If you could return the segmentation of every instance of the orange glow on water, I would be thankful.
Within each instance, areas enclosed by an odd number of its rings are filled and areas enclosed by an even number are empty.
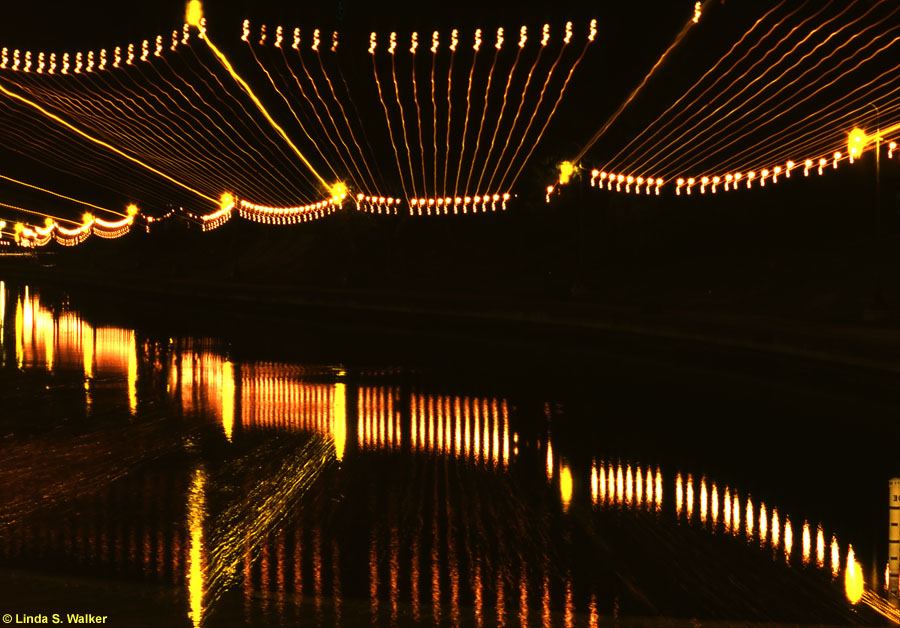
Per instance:
[[[626,468],[626,480],[625,499],[627,504],[630,505],[633,503],[634,493],[633,487],[634,483],[631,465],[629,464]]]
[[[784,536],[784,549],[786,562],[789,562],[792,551],[793,543],[793,535],[791,522],[789,517],[785,517]]]
[[[836,538],[833,534],[831,542],[831,566],[833,578],[837,578],[840,572],[840,559],[839,546]]]
[[[805,521],[803,525],[801,536],[802,550],[802,561],[804,565],[808,564],[810,559],[811,543],[811,538],[809,524]]]
[[[730,488],[726,486],[724,493],[723,505],[724,525],[725,531],[727,532],[731,530],[731,516],[732,510],[731,505]]]
[[[719,503],[718,490],[717,485],[713,481],[711,489],[711,517],[713,526],[713,530],[715,530],[718,522],[719,508]]]
[[[689,522],[692,518],[694,505],[694,496],[693,479],[691,474],[688,474],[686,486],[686,515]]]
[[[616,470],[616,501],[621,504],[624,498],[624,477],[623,470],[621,464],[618,464]]]
[[[824,532],[820,523],[817,527],[816,540],[816,559],[817,567],[821,569],[824,568],[825,558],[825,549]]]
[[[661,472],[658,467],[656,471],[655,482],[655,493],[654,498],[657,510],[661,510],[662,508],[663,493],[662,488],[662,476]]]
[[[777,508],[773,508],[772,511],[772,526],[771,524],[772,547],[777,549],[780,544],[780,528],[779,517],[778,513]]]
[[[741,517],[741,513],[739,499],[737,492],[735,491],[733,498],[732,529],[732,533],[736,535],[740,532]]]
[[[679,472],[676,477],[675,496],[676,504],[676,514],[680,517],[683,507],[683,483],[681,473]]]
[[[759,539],[761,547],[765,545],[767,539],[768,525],[768,517],[765,503],[761,503],[760,507],[759,524]]]
[[[560,473],[560,493],[564,511],[567,511],[572,500],[573,488],[573,478],[569,467],[565,464],[561,464]]]
[[[746,509],[746,525],[745,529],[746,535],[748,540],[751,540],[754,534],[754,507],[751,499],[748,495]]]
[[[595,506],[598,502],[599,491],[598,490],[598,473],[596,463],[596,461],[593,461],[591,469],[591,491],[592,501]]]
[[[864,583],[862,569],[860,565],[855,558],[854,551],[851,544],[848,550],[844,581],[845,594],[849,603],[856,605],[862,598],[864,590]]]
[[[702,476],[700,486],[700,519],[702,524],[706,525],[708,514],[708,503],[709,499],[706,478]]]
[[[194,627],[199,628],[203,622],[204,614],[203,600],[204,594],[204,576],[206,569],[206,553],[204,547],[204,538],[203,525],[206,515],[205,487],[207,478],[205,470],[199,466],[194,472],[188,496],[188,527],[190,534],[190,547],[188,561],[187,584],[190,609],[188,615]]]

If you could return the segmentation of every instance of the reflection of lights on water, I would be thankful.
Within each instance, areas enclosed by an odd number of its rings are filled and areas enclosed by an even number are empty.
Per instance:
[[[789,562],[792,550],[793,542],[793,536],[790,518],[786,516],[785,518],[784,535],[784,549],[786,562]]]
[[[839,548],[836,536],[833,535],[831,542],[831,561],[832,575],[835,579],[838,577],[840,570],[840,559]]]
[[[723,511],[724,527],[726,532],[731,531],[731,507],[730,488],[726,486],[724,493],[723,504]]]
[[[700,486],[700,515],[701,523],[706,524],[708,513],[708,494],[706,478],[702,476]]]
[[[601,464],[599,468],[598,485],[598,495],[600,500],[606,501],[607,497],[607,488],[606,471],[605,467]]]
[[[662,476],[661,472],[658,467],[656,471],[655,484],[655,492],[654,499],[656,506],[657,511],[662,509],[662,501],[663,497],[662,486]]]
[[[715,530],[718,520],[719,501],[717,484],[713,481],[711,488],[711,517],[713,526],[713,530]]]
[[[754,532],[754,509],[752,499],[748,496],[747,500],[746,511],[746,535],[748,540],[752,540]]]
[[[680,517],[683,507],[683,481],[680,472],[676,476],[675,492],[676,510],[676,514]]]
[[[854,551],[851,544],[848,550],[846,567],[844,579],[845,593],[848,600],[852,604],[858,603],[862,597],[864,588],[864,584],[862,570],[860,564],[856,561]]]
[[[642,470],[640,466],[638,466],[635,473],[635,481],[636,503],[639,506],[643,501],[643,475]]]
[[[780,546],[780,528],[779,517],[778,513],[777,508],[772,508],[772,523],[771,527],[772,535],[772,547],[776,549]]]
[[[546,468],[546,472],[548,481],[552,480],[553,474],[553,455],[552,444],[548,438],[547,445]],[[476,449],[478,445],[477,437],[478,431],[476,428]]]
[[[767,511],[765,503],[761,503],[760,507],[759,524],[759,539],[761,547],[765,545],[767,539],[768,527],[768,520]]]
[[[694,494],[692,474],[688,474],[686,486],[686,515],[689,522],[692,518],[693,510]]]
[[[811,536],[808,522],[805,521],[802,530],[802,560],[804,565],[809,563],[811,547]]]
[[[735,535],[739,534],[740,530],[740,516],[740,507],[739,498],[736,490],[733,496],[733,501],[732,528],[732,533]]]
[[[647,495],[646,497],[648,510],[650,506],[654,501],[653,476],[652,469],[648,468],[646,476],[646,488]]]
[[[346,395],[345,384],[341,383],[334,384],[333,396],[332,423],[333,428],[332,435],[334,443],[336,458],[340,461],[343,457],[346,441]]]
[[[632,505],[634,493],[633,488],[633,478],[632,471],[630,463],[626,469],[626,482],[625,499],[627,504]]]
[[[203,619],[203,604],[205,564],[203,546],[203,524],[206,514],[205,492],[206,472],[202,467],[198,467],[194,472],[188,495],[188,526],[190,533],[190,545],[188,561],[187,581],[190,609],[188,615],[195,628],[200,626]]]
[[[565,464],[561,464],[560,471],[560,492],[564,510],[567,510],[571,502],[573,490],[573,480],[570,468]]]
[[[596,464],[596,461],[593,461],[591,469],[591,489],[592,501],[594,504],[598,504],[598,472]]]
[[[817,567],[824,568],[825,552],[824,532],[820,523],[817,528],[816,541],[816,557]]]
[[[619,464],[616,469],[616,500],[618,503],[622,503],[624,495],[624,483],[623,470],[621,464]]]
[[[222,365],[222,418],[223,430],[228,441],[232,441],[235,413],[235,397],[236,389],[235,385],[233,364],[229,361],[225,360]]]

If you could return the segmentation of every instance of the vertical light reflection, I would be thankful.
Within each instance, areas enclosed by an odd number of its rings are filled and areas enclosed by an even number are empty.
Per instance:
[[[473,578],[474,612],[476,626],[482,626],[484,621],[483,610],[483,587],[481,575],[481,565],[480,558],[476,557],[475,561]]]
[[[598,502],[598,473],[596,463],[597,462],[593,460],[591,470],[591,490],[592,502],[595,506]]]
[[[682,512],[683,506],[683,482],[681,473],[679,472],[676,477],[675,493],[676,505],[676,514],[680,517]]]
[[[624,498],[624,476],[622,467],[621,463],[616,466],[616,501],[621,504]]]
[[[711,515],[713,531],[715,532],[718,523],[719,501],[717,484],[713,482],[711,488]]]
[[[507,402],[504,398],[501,403],[501,407],[503,423],[503,461],[504,467],[508,466],[509,458],[509,432],[508,409]]]
[[[477,399],[475,399],[472,406],[473,412],[473,435],[474,439],[473,450],[473,461],[477,463],[481,458],[481,454],[480,435],[481,431],[480,426],[480,406]],[[550,450],[549,452],[550,444],[548,438],[548,456],[551,456],[550,461],[548,464],[548,475],[552,470],[552,458]]]
[[[643,501],[643,477],[642,470],[640,466],[638,466],[635,473],[635,482],[636,504],[639,508]]]
[[[501,627],[505,626],[506,618],[506,612],[505,595],[503,571],[502,569],[497,569],[496,590],[496,600],[497,622],[497,626]]]
[[[471,420],[471,413],[470,411],[471,401],[469,397],[465,397],[463,400],[463,410],[464,432],[464,452],[466,460],[468,460],[471,452],[471,433],[472,429]]]
[[[652,505],[654,501],[653,476],[652,469],[648,467],[646,478],[646,498],[647,508],[649,509]]]
[[[738,535],[740,531],[741,518],[741,514],[739,498],[737,491],[734,492],[733,499],[732,530],[733,535]]]
[[[419,569],[419,539],[417,535],[413,542],[411,550],[411,559],[410,580],[412,617],[413,621],[418,624],[420,620],[419,579],[420,578]]]
[[[332,436],[334,444],[336,457],[338,461],[342,460],[344,454],[346,442],[346,423],[347,419],[346,412],[346,386],[342,383],[336,383],[333,388],[332,423]]]
[[[15,348],[17,368],[22,370],[24,362],[24,336],[25,332],[24,311],[23,301],[17,298],[14,329],[15,333]]]
[[[233,431],[235,415],[235,393],[236,391],[233,368],[233,364],[228,360],[224,360],[222,366],[222,422],[225,435],[228,441],[231,442]]]
[[[746,525],[745,529],[747,538],[748,541],[752,540],[754,535],[754,506],[751,498],[748,494],[746,509]]]
[[[686,485],[685,497],[686,501],[686,517],[688,521],[692,521],[694,497],[694,492],[692,474],[688,474]]]
[[[391,624],[396,624],[399,606],[399,544],[397,527],[392,527],[390,534],[390,546],[389,550],[390,554],[389,573],[391,611]]]
[[[188,526],[190,533],[190,547],[188,561],[187,583],[190,609],[188,615],[194,627],[199,628],[203,620],[203,606],[205,559],[203,525],[206,515],[205,488],[207,477],[205,470],[202,466],[198,466],[192,475],[191,485],[188,494]]]
[[[731,507],[730,488],[726,486],[725,488],[723,502],[723,516],[725,533],[731,531]]]
[[[552,623],[549,582],[549,577],[545,571],[543,579],[542,602],[542,626],[545,628],[551,628]]]
[[[548,436],[547,445],[546,468],[547,480],[552,481],[554,465],[553,467],[553,455],[552,444]]]
[[[785,559],[789,564],[793,543],[793,535],[791,522],[789,517],[785,516],[784,537],[784,543]]]
[[[821,569],[824,568],[825,554],[825,549],[824,532],[820,523],[817,527],[816,542],[816,557],[817,567]]]
[[[573,590],[571,574],[569,572],[566,582],[566,594],[564,612],[564,623],[567,628],[572,628],[574,624],[575,609],[573,595]]]
[[[777,549],[780,544],[780,526],[779,517],[778,513],[777,508],[772,508],[772,522],[771,529],[772,545],[773,549]]]
[[[51,314],[47,312],[41,312],[42,315],[38,321],[42,328],[42,332],[45,349],[45,367],[48,372],[53,372],[55,359],[56,322]]]
[[[570,468],[565,463],[561,463],[560,474],[560,493],[564,512],[569,510],[568,509],[572,499],[573,489],[573,481]]]
[[[129,406],[132,414],[136,414],[137,408],[137,368],[138,364],[136,338],[135,331],[129,331],[128,336],[127,371],[127,379]]]
[[[764,502],[760,504],[759,525],[759,537],[760,547],[764,546],[767,540],[768,526],[768,519],[766,506]]]
[[[2,346],[3,340],[3,331],[5,323],[6,292],[5,282],[0,279],[0,346]]]
[[[864,584],[862,570],[860,565],[855,558],[854,551],[851,544],[848,549],[844,581],[846,597],[851,604],[857,604],[862,597],[864,589]]]
[[[523,563],[520,570],[519,587],[519,608],[518,617],[520,626],[528,626],[529,615],[528,600],[528,585],[525,566]]]
[[[486,398],[482,400],[483,434],[484,459],[487,466],[491,461],[491,450],[489,425],[490,419],[490,413],[488,405],[488,401]]]
[[[607,500],[610,504],[615,502],[615,473],[612,464],[607,464]]]
[[[418,432],[417,428],[418,414],[418,409],[417,396],[413,393],[410,397],[410,433],[411,449],[415,452],[418,448]]]
[[[831,542],[831,557],[830,555],[832,574],[833,578],[837,578],[840,572],[840,561],[839,546],[836,538],[833,534]]]
[[[708,511],[708,493],[706,480],[705,476],[701,478],[700,489],[700,515],[701,523],[705,525],[707,523]]]
[[[339,627],[341,623],[342,601],[342,590],[340,576],[340,556],[339,547],[336,540],[332,542],[332,572],[333,578],[332,591],[332,595],[334,603],[335,625]]]
[[[605,502],[607,498],[607,487],[606,470],[601,460],[601,462],[599,466],[597,487],[598,489],[598,496],[599,500]]]
[[[592,593],[590,598],[589,609],[589,628],[599,628],[599,617],[597,607],[596,594]]]
[[[810,559],[811,541],[810,529],[808,522],[804,521],[801,538],[802,542],[802,561],[804,565],[808,564]]]
[[[629,506],[633,504],[634,491],[633,490],[633,476],[631,466],[629,463],[626,468],[626,480],[625,501]]]
[[[454,399],[454,421],[455,427],[454,431],[455,443],[455,449],[454,453],[456,457],[461,457],[463,452],[462,441],[462,416],[460,404],[460,397],[456,396]]]
[[[369,560],[369,589],[371,616],[374,622],[377,622],[379,607],[379,580],[378,567],[377,538],[374,527],[370,535]]]
[[[657,511],[662,509],[662,501],[663,497],[662,486],[662,475],[658,466],[656,470],[655,485],[655,495],[654,497]]]
[[[83,358],[84,376],[85,378],[84,385],[86,400],[86,410],[90,412],[92,405],[91,384],[94,374],[94,351],[95,337],[94,330],[86,323],[82,323],[81,334],[81,341]]]
[[[493,398],[491,408],[491,414],[493,427],[492,434],[492,440],[493,444],[492,449],[492,459],[495,467],[500,461],[501,455],[500,448],[499,425],[499,416],[497,400]]]

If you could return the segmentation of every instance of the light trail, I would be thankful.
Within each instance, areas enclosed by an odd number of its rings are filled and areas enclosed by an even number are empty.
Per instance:
[[[513,135],[526,99],[529,86],[535,70],[539,63],[545,48],[549,40],[549,24],[544,24],[542,31],[541,47],[536,57],[529,70],[522,91],[522,96],[520,100],[509,131],[506,135],[503,149],[501,151],[486,187],[488,189],[494,189],[493,184],[495,178],[498,172],[510,143],[510,139]]]
[[[596,19],[591,22],[591,30],[587,41],[580,55],[571,67],[558,96],[543,126],[537,136],[534,143],[522,163],[515,175],[512,179],[508,187],[504,187],[505,179],[501,179],[499,186],[502,189],[511,189],[515,184],[539,143],[551,121],[563,97],[575,70],[579,65],[593,40],[596,33]]]
[[[432,33],[432,45],[430,49],[432,54],[431,59],[431,71],[430,75],[431,87],[431,99],[433,119],[432,133],[433,137],[433,186],[432,195],[436,196],[438,194],[437,177],[438,170],[437,119],[437,109],[435,92],[436,90],[435,79],[436,59],[439,42],[439,34],[437,30]],[[445,193],[442,189],[441,193]]]
[[[829,33],[825,39],[818,43],[809,51],[788,67],[780,74],[769,81],[764,89],[756,92],[745,102],[727,112],[722,119],[733,117],[739,109],[743,109],[741,115],[733,119],[723,128],[719,126],[721,120],[717,121],[715,136],[708,136],[690,147],[693,153],[702,150],[706,157],[715,154],[739,141],[743,137],[749,134],[737,135],[748,128],[748,123],[726,136],[721,137],[725,130],[735,125],[795,85],[802,79],[816,72],[820,66],[869,30],[881,24],[900,9],[900,7],[879,22],[853,34],[834,50],[786,84],[782,84],[782,79],[792,70],[798,67],[811,56],[844,30],[855,24],[860,18]],[[826,72],[817,74],[817,78],[789,94],[779,102],[778,107],[793,99],[797,99],[802,92],[810,89],[827,75]],[[771,110],[767,111],[766,123],[769,124],[797,106],[807,101],[821,91],[821,88],[797,102],[786,110],[774,115]],[[751,108],[747,104],[762,94],[767,88],[782,85],[776,91]],[[848,57],[843,58],[835,70],[861,53],[867,47],[863,47]],[[685,163],[690,153],[672,162],[672,168],[679,168],[681,164]],[[758,120],[754,119],[751,124],[758,128]],[[847,75],[852,70],[848,70],[835,80]],[[866,45],[873,45],[877,38]],[[712,140],[717,140],[711,145],[707,144]],[[875,9],[873,5],[869,12]]]
[[[235,81],[254,103],[260,112],[313,174],[326,191],[330,191],[330,186],[295,145],[284,130],[272,117],[249,86],[236,72],[231,64],[225,56],[214,44],[207,33],[202,39],[229,74],[233,77]],[[195,11],[188,11],[187,21],[189,25],[200,28],[200,18]],[[192,0],[189,6],[199,7],[199,0]]]
[[[66,200],[98,210],[125,217],[127,214],[95,205],[85,201],[83,201],[51,191],[51,190],[34,185],[0,174],[0,179],[10,182],[54,196]]]
[[[548,86],[559,63],[567,50],[572,33],[572,22],[567,22],[563,46],[550,68],[542,86],[537,103],[534,108],[520,140],[519,144],[510,160],[504,173],[499,182],[498,187],[502,186],[514,164],[518,155],[523,147],[529,131],[533,125],[542,104]]]
[[[619,157],[635,144],[641,142],[651,141],[666,127],[665,123],[651,133],[647,141],[642,141],[643,137],[653,129],[694,90],[698,88],[756,29],[762,23],[783,6],[783,0],[768,11],[753,24],[710,69],[705,72],[690,88],[660,114],[654,121],[647,125],[621,149],[603,166],[602,170],[627,171],[637,171],[635,164],[629,164],[620,166],[616,164]],[[740,59],[735,62],[732,66],[676,114],[676,118],[680,111],[691,111],[696,103],[712,89],[754,49],[780,25],[780,20]]]
[[[370,178],[372,185],[372,189],[378,188],[361,147],[354,133],[343,105],[338,97],[331,80],[324,66],[321,56],[317,50],[316,54],[321,71],[328,85],[333,98],[338,105],[345,123],[349,132],[350,137],[358,152],[361,160]],[[360,178],[363,182],[362,188],[368,194],[372,194],[354,158],[353,160],[354,166],[359,174]],[[331,51],[336,52],[336,44]]]
[[[448,72],[447,87],[447,125],[445,143],[444,168],[442,191],[442,196],[447,197],[447,184],[448,166],[450,158],[450,136],[452,120],[452,101],[451,97],[452,83],[452,77],[455,54],[458,43],[458,33],[457,29],[453,29],[451,33],[451,42],[449,48],[451,52]]]
[[[409,170],[410,181],[413,197],[418,197],[414,178],[414,171],[412,165],[411,152],[408,139],[404,111],[400,95],[396,72],[395,59],[396,33],[392,32],[388,51],[390,55],[391,71],[397,104],[399,109],[401,121],[401,127]]]
[[[405,200],[409,202],[410,197],[406,187],[405,180],[403,176],[403,169],[400,163],[399,153],[396,144],[390,119],[390,115],[384,99],[380,80],[378,75],[375,52],[377,41],[375,32],[370,33],[370,46],[368,51],[372,58],[372,66],[380,101],[383,108],[388,129],[389,135],[395,158],[398,174],[399,174]]]
[[[629,95],[626,99],[607,120],[589,141],[570,162],[577,163],[582,159],[585,154],[602,136],[621,114],[624,109],[630,104],[666,58],[681,42],[690,30],[697,22],[697,14],[695,13],[691,19],[686,23],[673,42],[663,53],[635,89]],[[701,6],[701,10],[705,10],[712,0],[705,0]]]
[[[482,189],[481,184],[490,162],[490,158],[493,152],[497,135],[502,125],[503,118],[508,100],[509,89],[512,81],[525,44],[527,40],[527,29],[523,25],[520,30],[520,37],[518,47],[514,61],[508,75],[507,81],[504,90],[502,102],[498,118],[491,139],[488,151],[477,183],[475,189]]]
[[[73,224],[81,224],[75,221],[46,213],[28,209],[18,206],[0,202],[0,206],[9,209],[38,216],[58,222],[65,222]]]
[[[412,57],[411,69],[413,92],[414,100],[417,114],[416,118],[417,122],[418,141],[419,145],[422,171],[422,186],[423,194],[427,196],[427,179],[425,169],[425,160],[423,140],[422,123],[421,108],[418,99],[418,95],[416,75],[416,52],[418,45],[418,35],[414,31],[411,36],[411,43],[410,50]],[[437,194],[436,190],[431,193]]]
[[[156,174],[180,187],[189,191],[215,204],[216,199],[172,177],[134,157],[101,140],[97,139],[56,115],[30,100],[20,95],[10,91],[2,84],[0,84],[0,91],[7,96],[28,106],[67,128],[86,140],[103,147],[132,162]]]
[[[466,110],[461,143],[460,158],[456,173],[456,179],[454,185],[454,197],[459,196],[459,180],[464,157],[468,124],[471,102],[471,91],[474,73],[478,54],[481,44],[481,29],[476,29],[473,47],[474,52],[469,74],[467,91],[466,96]],[[448,148],[448,159],[449,157],[449,146]]]
[[[716,106],[705,115],[644,160],[644,165],[639,169],[649,171],[655,170],[653,164],[665,159],[668,153],[664,153],[673,147],[681,140],[697,129],[700,125],[715,115],[767,75],[798,47],[812,36],[812,31],[788,51],[782,54],[778,60],[768,66],[766,70],[754,78],[745,86],[721,104],[714,106],[721,95],[726,94],[727,90],[695,110],[687,120],[678,127],[680,129],[686,126],[690,120],[695,120],[705,111]],[[782,38],[775,47],[768,49],[761,59],[756,62],[733,81],[735,85],[743,79],[754,69],[765,62],[772,55],[777,54],[779,47],[783,44],[802,27],[824,11],[824,6],[819,11],[792,28],[787,35]],[[849,3],[845,10],[850,7]]]
[[[489,106],[489,98],[493,75],[504,39],[503,35],[504,31],[502,27],[498,27],[495,46],[495,51],[489,72],[484,95],[484,104],[481,119],[476,137],[476,143],[464,190],[464,196],[469,196],[469,188],[477,159],[480,146],[480,142],[486,116]],[[476,185],[476,190],[479,189]]]

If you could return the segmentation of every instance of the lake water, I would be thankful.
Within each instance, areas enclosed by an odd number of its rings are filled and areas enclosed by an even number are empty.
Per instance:
[[[891,402],[808,384],[793,386],[791,376],[761,378],[607,358],[529,352],[494,359],[511,348],[477,339],[458,344],[399,335],[366,343],[332,327],[298,329],[290,320],[223,330],[217,313],[193,314],[190,327],[140,315],[141,305],[76,308],[67,293],[0,281],[0,612],[16,621],[76,613],[104,616],[112,626],[377,625],[516,626],[823,624],[885,624],[897,616],[886,595],[888,479],[898,473],[896,409]]]

